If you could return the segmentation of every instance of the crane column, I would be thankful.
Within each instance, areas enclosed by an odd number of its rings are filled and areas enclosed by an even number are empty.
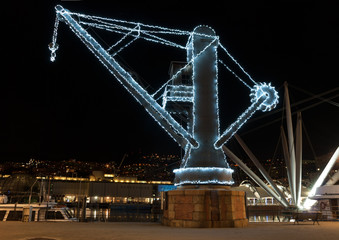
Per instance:
[[[232,171],[229,167],[224,154],[222,150],[214,147],[214,143],[219,137],[219,121],[218,98],[218,91],[217,87],[218,83],[217,72],[217,49],[219,39],[215,34],[214,30],[206,26],[197,26],[194,30],[188,42],[187,55],[187,61],[193,60],[193,138],[198,142],[199,146],[192,148],[188,159],[186,163],[182,168],[175,170],[176,176],[176,184],[180,185],[189,184],[214,184],[229,185],[233,183],[232,178]]]

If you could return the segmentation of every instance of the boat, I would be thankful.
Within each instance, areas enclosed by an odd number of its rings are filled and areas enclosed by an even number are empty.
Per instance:
[[[54,202],[45,202],[41,203],[24,204],[20,203],[0,203],[0,221],[23,221],[27,222],[34,221],[77,221],[77,218],[75,218],[69,208],[63,205],[59,205]]]

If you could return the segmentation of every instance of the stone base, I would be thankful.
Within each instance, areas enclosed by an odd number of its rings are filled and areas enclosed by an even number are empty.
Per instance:
[[[165,197],[164,210],[162,222],[163,225],[174,227],[185,227],[208,228],[235,227],[248,227],[248,219],[246,218],[245,201],[245,193],[240,191],[234,191],[226,189],[215,189],[184,189],[174,190],[166,192]]]

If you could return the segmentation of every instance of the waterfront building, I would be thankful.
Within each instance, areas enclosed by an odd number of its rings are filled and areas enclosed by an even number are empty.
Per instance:
[[[158,189],[165,185],[171,185],[171,182],[159,181],[139,181],[134,178],[130,179],[126,177],[125,178],[115,179],[115,181],[67,181],[51,180],[51,194],[56,201],[62,203],[69,203],[76,202],[85,197],[86,197],[88,204],[100,204],[103,206],[113,204],[130,204],[134,203],[141,204],[153,204],[155,201],[160,200],[160,193]]]

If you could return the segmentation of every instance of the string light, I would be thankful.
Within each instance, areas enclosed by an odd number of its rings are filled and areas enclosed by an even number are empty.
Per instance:
[[[175,185],[192,184],[211,184],[232,185],[234,182],[231,177],[234,170],[229,168],[207,167],[187,167],[185,168],[175,169],[174,172],[176,174],[176,178],[177,182],[175,182]],[[211,173],[213,173],[215,177],[211,178],[211,177]]]
[[[213,29],[205,26],[199,26],[192,31],[185,31],[140,23],[100,17],[71,12],[58,5],[56,9],[57,16],[55,21],[52,42],[49,46],[51,53],[51,62],[55,61],[58,46],[56,42],[58,26],[60,20],[64,21],[70,28],[99,60],[123,86],[145,109],[168,134],[185,150],[185,156],[180,168],[174,171],[178,180],[177,184],[232,184],[232,174],[233,170],[229,168],[226,158],[220,148],[228,141],[257,110],[268,111],[275,107],[278,101],[278,94],[270,84],[262,83],[256,83],[252,78],[220,42]],[[215,64],[210,71],[216,75],[212,80],[212,88],[215,102],[212,107],[215,114],[215,135],[212,140],[213,151],[221,152],[222,159],[221,167],[212,166],[208,167],[193,167],[188,164],[190,160],[190,154],[203,146],[205,141],[194,135],[197,119],[193,118],[191,125],[187,123],[187,129],[183,128],[171,115],[166,109],[166,105],[170,102],[188,102],[193,104],[193,114],[196,110],[196,85],[174,84],[175,80],[186,70],[199,63],[201,57],[212,52]],[[187,54],[187,64],[177,71],[170,79],[151,95],[135,81],[128,71],[121,67],[114,57],[138,39],[142,39],[148,41],[185,50]],[[219,62],[247,87],[251,90],[250,95],[252,104],[240,115],[238,119],[227,128],[224,133],[220,135],[219,122],[218,75],[218,66]],[[82,26],[101,29],[121,35],[122,37],[105,50]],[[223,61],[218,59],[217,48],[222,49],[226,54],[254,84],[252,88],[227,65]],[[195,37],[206,38],[208,42],[198,53],[194,42]],[[179,37],[189,38],[184,47],[180,42],[175,42]],[[162,105],[157,102],[153,97],[162,92]],[[176,36],[176,40],[166,40],[166,35]],[[204,32],[194,31],[202,27],[208,31]],[[196,71],[193,67],[192,79],[196,78]]]
[[[270,84],[262,83],[258,84],[260,85],[255,85],[251,90],[251,95],[250,93],[252,105],[243,112],[234,123],[232,123],[214,144],[215,148],[218,149],[230,139],[241,127],[257,110],[266,111],[273,109],[277,105],[279,96],[274,88]]]
[[[49,50],[51,51],[51,55],[50,59],[53,63],[55,61],[56,55],[56,51],[58,48],[58,44],[56,43],[57,37],[57,33],[59,24],[59,20],[58,16],[56,16],[55,21],[53,34],[52,38],[52,42],[49,45]]]
[[[156,121],[177,143],[183,147],[182,144],[188,142],[194,146],[198,146],[198,144],[194,138],[165,110],[134,80],[131,75],[120,66],[116,60],[107,53],[95,39],[86,32],[71,16],[69,11],[64,9],[60,6],[56,6],[56,10],[58,15],[63,17],[64,21],[69,25],[71,29],[98,59],[116,78],[135,99],[144,106],[147,111]]]

